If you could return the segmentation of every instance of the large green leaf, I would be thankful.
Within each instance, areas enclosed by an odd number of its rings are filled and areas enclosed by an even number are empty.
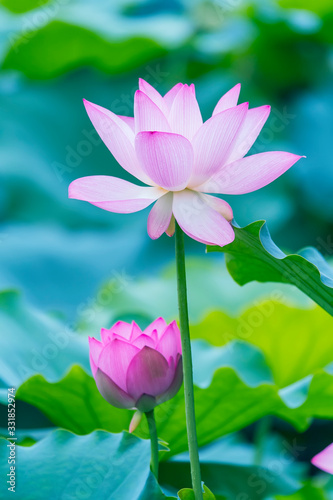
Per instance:
[[[18,0],[14,2],[11,2],[11,0],[1,0],[0,3],[2,5],[12,12],[17,13],[22,13],[40,7],[45,4],[49,2],[51,0]]]
[[[101,500],[117,500],[121,498],[135,500],[161,500],[166,498],[163,494],[150,470],[150,443],[127,433],[115,435],[100,431],[86,436],[77,436],[62,429],[54,432],[38,443],[30,447],[16,447],[16,497],[27,500],[44,500],[48,498],[67,500],[82,498],[97,498]],[[5,478],[9,471],[8,458],[8,440],[0,439],[0,465],[1,475]],[[13,493],[7,490],[7,486],[4,480],[1,486],[2,491],[1,499],[9,499],[13,498]]]
[[[310,310],[305,310],[293,308],[278,302],[274,299],[285,299],[282,295],[274,294],[271,301],[258,302],[256,306],[248,309],[237,317],[232,317],[220,311],[211,312],[203,321],[191,327],[191,338],[204,339],[214,346],[222,346],[235,339],[243,340],[256,346],[263,352],[273,375],[275,383],[281,388],[288,386],[324,367],[333,361],[333,352],[332,319],[320,307]]]
[[[128,429],[132,415],[132,411],[120,410],[113,407],[106,402],[99,393],[93,378],[86,373],[81,367],[75,365],[63,379],[55,383],[49,383],[42,375],[35,375],[20,386],[17,392],[17,398],[38,407],[55,425],[65,428],[79,434],[89,433],[96,429],[103,429],[113,432],[119,432],[124,429]],[[195,342],[193,348],[195,371],[195,382],[203,387],[209,387],[215,369],[220,366],[228,366],[237,371],[248,384],[255,387],[264,381],[273,382],[270,373],[260,352],[254,347],[238,342],[234,343],[232,356],[226,348],[213,348],[202,342]],[[164,405],[155,409],[161,438],[164,436],[162,429],[166,424],[164,412]],[[180,448],[173,449],[177,444],[171,433],[170,442],[172,448],[171,453],[186,450],[186,438],[185,434],[181,437]],[[177,404],[177,411],[183,416],[183,396],[181,396]],[[141,430],[141,435],[148,437],[146,426],[142,423]],[[214,397],[219,398],[218,393]]]
[[[310,0],[279,0],[278,4],[279,3],[282,7],[294,9],[304,9],[315,12],[317,14],[332,13],[332,5],[330,0],[321,0],[315,3]]]
[[[245,427],[266,415],[276,415],[290,422],[299,430],[306,430],[312,417],[333,418],[333,377],[328,369],[315,370],[313,374],[281,389],[276,385],[262,355],[255,346],[237,341],[233,341],[223,347],[219,348],[204,346],[202,342],[194,343],[194,365],[196,412],[198,440],[201,447],[220,437]],[[66,378],[57,383],[50,383],[40,376],[33,377],[21,386],[17,393],[17,397],[38,407],[57,425],[79,433],[88,433],[94,429],[103,427],[107,430],[116,431],[127,428],[132,412],[113,409],[100,397],[92,379],[79,368],[73,368]],[[181,389],[175,398],[157,407],[155,411],[159,437],[169,443],[170,449],[168,456],[175,455],[187,449],[183,390]],[[147,425],[143,418],[136,432],[143,437],[148,437]],[[69,408],[68,401],[73,402]]]
[[[2,400],[7,397],[5,388],[12,387],[17,387],[25,380],[37,373],[41,373],[49,380],[59,380],[71,365],[78,363],[89,369],[87,340],[80,337],[67,326],[57,319],[41,312],[35,308],[27,306],[17,292],[9,291],[0,293],[0,322],[2,334],[0,340],[1,361],[0,366],[0,395]]]
[[[304,249],[297,254],[287,255],[278,248],[272,240],[265,221],[256,221],[243,228],[234,226],[236,236],[234,242],[223,247],[208,247],[208,252],[225,252],[227,267],[231,275],[238,284],[243,285],[251,281],[288,283],[294,285],[316,302],[331,315],[333,315],[333,272],[322,256],[315,248],[309,247]]]
[[[119,73],[148,62],[151,58],[155,58],[165,55],[165,50],[154,41],[143,37],[131,37],[124,40],[112,41],[102,38],[99,34],[79,26],[58,20],[52,22],[46,26],[29,34],[28,38],[18,34],[16,39],[6,57],[3,66],[7,69],[18,69],[31,78],[47,78],[56,76],[71,69],[90,64],[109,73]],[[34,54],[43,53],[43,50],[48,50],[50,57],[42,61]]]
[[[193,29],[191,21],[184,16],[180,15],[141,17],[134,23],[123,13],[123,1],[101,2],[97,13],[94,3],[87,1],[82,4],[70,0],[50,8],[46,5],[34,10],[32,14],[20,16],[11,15],[5,10],[4,14],[13,28],[5,41],[6,54],[3,64],[4,69],[18,69],[31,78],[46,78],[53,77],[75,68],[90,65],[111,73],[121,73],[145,64],[167,54],[167,50],[171,50],[186,42]],[[165,72],[157,73],[155,68],[149,67],[150,75],[158,85]],[[42,18],[44,22],[34,21]],[[0,16],[4,10],[0,8]]]
[[[67,429],[78,434],[87,434],[97,429],[103,429],[112,432],[120,432],[129,428],[132,412],[118,409],[107,403],[97,390],[94,379],[78,366],[74,366],[64,378],[56,383],[48,383],[43,376],[37,375],[26,381],[18,390],[16,396],[20,399],[37,407],[56,425]]]
[[[200,454],[200,459],[202,478],[215,494],[222,495],[229,500],[233,500],[239,496],[253,500],[262,500],[277,494],[292,494],[301,488],[301,480],[304,473],[305,467],[295,461],[295,457],[290,452],[286,446],[286,442],[277,436],[267,435],[264,441],[259,460],[256,446],[245,442],[240,436],[231,435],[201,449]],[[176,491],[182,484],[190,485],[190,478],[189,457],[186,453],[173,457],[170,461],[161,463],[160,472],[160,481]]]

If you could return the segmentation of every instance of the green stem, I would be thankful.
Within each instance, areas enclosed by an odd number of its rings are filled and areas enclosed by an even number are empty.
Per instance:
[[[176,245],[177,288],[178,290],[178,303],[182,348],[184,383],[185,403],[188,443],[190,460],[192,484],[195,496],[195,500],[203,500],[199,458],[196,429],[193,382],[193,372],[189,325],[187,296],[184,239],[184,234],[176,221],[175,235]]]
[[[158,454],[158,439],[157,435],[156,424],[154,414],[154,410],[145,413],[147,419],[150,437],[151,443],[151,469],[157,480],[158,480],[159,457]]]

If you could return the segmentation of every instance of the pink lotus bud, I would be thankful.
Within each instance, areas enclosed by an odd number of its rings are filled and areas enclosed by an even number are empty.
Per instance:
[[[175,321],[168,325],[163,318],[158,318],[143,331],[138,326],[135,322],[131,324],[121,321],[112,326],[109,330],[101,329],[101,342],[89,336],[90,360],[92,372],[101,395],[112,405],[119,408],[136,408],[143,412],[149,411],[158,405],[172,398],[178,391],[182,383],[182,356],[180,334],[179,329]]]

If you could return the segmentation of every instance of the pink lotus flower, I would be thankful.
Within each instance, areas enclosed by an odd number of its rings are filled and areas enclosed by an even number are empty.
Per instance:
[[[100,393],[111,405],[120,408],[135,408],[145,412],[170,399],[177,393],[182,383],[182,354],[179,328],[175,321],[167,325],[163,318],[158,318],[142,332],[135,322],[131,324],[121,321],[112,326],[109,330],[101,329],[101,342],[93,338],[89,338],[90,356],[91,369]]]
[[[328,446],[328,447],[318,454],[311,460],[312,464],[319,468],[320,469],[331,474],[333,474],[333,442],[332,444]]]
[[[93,176],[80,178],[72,182],[69,188],[69,197],[86,201],[108,211],[120,213],[132,213],[143,209],[155,202],[148,218],[148,234],[153,239],[159,238],[165,231],[170,237],[174,234],[175,218],[184,232],[194,239],[206,244],[216,244],[222,246],[234,240],[234,232],[229,222],[233,217],[232,209],[226,201],[208,194],[244,194],[260,189],[273,181],[293,165],[301,157],[290,153],[276,151],[257,154],[243,158],[258,136],[270,113],[270,105],[248,109],[248,103],[237,105],[241,84],[236,85],[219,100],[211,117],[204,124],[195,95],[194,85],[177,84],[163,97],[148,83],[141,79],[134,98],[134,118],[117,115],[98,105],[84,101],[87,112],[100,137],[118,162],[124,169],[148,186],[139,186],[118,178],[107,176]]]

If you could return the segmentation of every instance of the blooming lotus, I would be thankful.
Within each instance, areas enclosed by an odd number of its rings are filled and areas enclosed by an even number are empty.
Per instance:
[[[174,234],[176,220],[183,231],[192,238],[206,244],[225,245],[234,240],[234,232],[230,223],[233,213],[229,204],[220,198],[209,194],[244,194],[260,189],[273,181],[293,165],[301,157],[290,153],[277,151],[260,153],[244,158],[258,136],[270,113],[270,105],[248,109],[248,102],[237,105],[240,89],[240,83],[222,96],[209,119],[203,123],[193,84],[189,86],[179,83],[162,97],[150,84],[140,78],[139,88],[134,97],[134,117],[119,116],[98,105],[84,101],[87,112],[98,134],[120,165],[145,185],[141,186],[110,176],[90,176],[77,179],[69,186],[69,197],[86,201],[105,210],[120,213],[130,213],[142,210],[155,202],[148,216],[148,234],[153,239],[159,238],[164,232],[170,236]]]
[[[90,359],[91,369],[99,391],[104,398],[112,405],[119,408],[136,408],[143,412],[149,411],[159,404],[172,398],[178,391],[182,383],[182,353],[179,329],[175,321],[167,325],[163,318],[158,318],[143,331],[139,327],[135,322],[131,324],[122,321],[118,322],[109,329],[101,329],[101,341],[89,337]]]
[[[330,445],[325,449],[314,457],[311,462],[314,465],[320,469],[331,474],[333,474],[333,443]]]

